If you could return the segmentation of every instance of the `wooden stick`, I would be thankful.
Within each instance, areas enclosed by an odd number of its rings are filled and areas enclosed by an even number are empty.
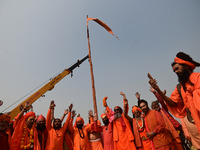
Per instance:
[[[98,113],[97,109],[96,96],[95,86],[94,79],[93,68],[91,56],[90,42],[89,38],[89,34],[88,21],[87,22],[87,35],[88,43],[89,57],[90,68],[91,76],[92,88],[93,98],[94,112],[95,114],[96,112],[97,118],[98,120]],[[88,19],[88,16],[87,17]]]

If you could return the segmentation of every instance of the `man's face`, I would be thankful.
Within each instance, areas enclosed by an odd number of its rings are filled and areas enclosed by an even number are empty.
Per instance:
[[[122,114],[122,109],[121,109],[118,107],[117,106],[114,110],[115,113],[119,113]]]
[[[172,68],[175,73],[176,73],[178,77],[183,75],[184,67],[183,66],[179,64],[175,64]]]
[[[26,124],[29,129],[32,128],[33,124],[34,124],[35,118],[36,117],[32,116],[30,117],[26,120]]]
[[[43,130],[44,130],[46,126],[45,123],[45,119],[41,119],[37,121],[37,129],[42,131]]]
[[[0,132],[5,132],[9,127],[9,123],[4,121],[1,121],[0,124]]]
[[[179,64],[175,64],[172,68],[175,73],[177,74],[179,82],[182,82],[183,83],[188,81],[189,79],[189,75],[190,77],[191,71],[187,68],[189,67]]]
[[[82,129],[83,125],[83,124],[82,120],[78,120],[80,121],[77,121],[77,128]]]
[[[115,107],[114,110],[114,114],[116,119],[121,117],[122,111],[122,109],[118,107]]]
[[[109,123],[109,121],[106,115],[102,118],[102,120],[105,126],[106,124],[106,127]]]
[[[157,112],[160,108],[160,107],[158,103],[154,102],[152,104],[152,109],[156,110]]]
[[[135,117],[140,117],[141,116],[141,112],[139,110],[135,110],[133,114]]]
[[[55,119],[53,123],[53,128],[56,129],[60,129],[61,127],[61,120],[59,119]]]
[[[147,107],[146,103],[142,102],[140,105],[140,110],[141,108],[142,112],[146,114],[149,110],[148,105]]]

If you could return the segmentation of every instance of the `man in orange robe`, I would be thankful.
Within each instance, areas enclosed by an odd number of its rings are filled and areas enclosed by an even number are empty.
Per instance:
[[[114,150],[113,134],[113,126],[112,121],[114,120],[110,118],[110,119],[108,118],[106,114],[102,113],[104,114],[101,114],[101,117],[104,124],[105,125],[101,127],[101,129],[103,133],[103,140],[104,150]]]
[[[29,103],[26,103],[24,108],[22,110],[18,115],[16,118],[15,122],[15,126],[13,134],[11,140],[10,146],[10,150],[19,150],[23,149],[30,150],[41,150],[39,141],[38,140],[37,129],[36,131],[35,124],[35,118],[36,116],[34,112],[30,112],[26,113],[23,117],[24,112],[30,107]]]
[[[134,137],[131,130],[131,127],[128,120],[126,118],[122,112],[123,112],[121,107],[117,106],[114,108],[114,112],[115,118],[113,122],[113,133],[114,149],[117,150],[136,150],[136,148],[134,142]],[[104,107],[106,107],[107,112],[110,113],[110,109],[106,103],[107,97],[104,97],[103,102]]]
[[[128,114],[129,105],[128,104],[128,100],[127,100],[125,95],[122,91],[120,94],[122,95],[124,100],[123,99],[124,103],[124,113],[125,117],[130,121],[128,122],[132,122],[133,127],[133,131],[135,138],[135,144],[137,149],[140,150],[151,150],[151,145],[150,141],[146,135],[147,132],[145,126],[143,117],[141,115],[141,111],[142,113],[141,109],[136,106],[133,106],[132,108],[133,118],[131,118]]]
[[[61,125],[61,120],[58,118],[54,119],[53,123],[53,127],[52,128],[51,121],[51,111],[53,111],[55,106],[54,101],[51,101],[49,110],[48,111],[46,119],[46,128],[48,132],[48,136],[46,144],[46,150],[63,150],[63,142],[64,136],[70,120],[72,107],[73,107],[73,105],[72,103],[69,107],[69,111],[68,116],[65,123],[64,124],[62,128]],[[67,112],[66,113],[67,115]]]
[[[64,137],[63,150],[73,150],[73,134],[68,130],[70,129],[67,129]],[[70,125],[71,124],[73,124],[73,120],[71,117],[70,122],[68,128]]]
[[[48,132],[46,128],[46,120],[44,116],[42,115],[41,115],[37,118],[36,123],[36,127],[38,134],[38,139],[40,143],[41,149],[41,150],[45,150],[46,143],[48,135]]]
[[[173,140],[169,131],[165,128],[165,124],[163,119],[159,112],[154,110],[151,110],[149,109],[147,101],[143,100],[139,100],[141,101],[138,101],[138,105],[144,114],[145,116],[144,120],[145,122],[146,129],[148,133],[147,132],[147,137],[153,141],[153,143],[151,143],[152,149],[161,150],[178,150],[174,147],[173,142]]]
[[[103,150],[102,140],[101,131],[101,124],[99,120],[98,119],[95,123],[95,127],[94,125],[95,130],[96,131],[90,131],[88,137],[89,135],[89,139],[91,150]],[[93,111],[91,110],[89,110],[89,120],[88,125],[92,124],[92,123],[94,124],[94,118]]]
[[[85,126],[84,125],[84,121],[82,117],[77,117],[77,119],[76,119],[74,127],[72,127],[72,126],[68,128],[69,130],[73,135],[74,146],[73,149],[76,150],[91,150],[89,142],[88,134],[91,129],[92,124]]]
[[[6,131],[9,127],[10,117],[9,115],[0,113],[0,146],[1,150],[9,150],[9,134],[6,133]]]
[[[200,73],[192,72],[195,68],[200,66],[200,63],[196,62],[188,55],[182,52],[179,52],[176,56],[173,63],[172,62],[172,67],[173,71],[177,74],[179,82],[179,86],[178,84],[175,89],[172,93],[170,97],[165,96],[158,86],[156,80],[154,79],[150,79],[149,82],[152,87],[156,90],[166,103],[167,106],[169,110],[172,114],[173,115],[178,118],[184,118],[186,115],[189,122],[195,124],[196,128],[200,134],[200,100],[199,102],[200,96]]]

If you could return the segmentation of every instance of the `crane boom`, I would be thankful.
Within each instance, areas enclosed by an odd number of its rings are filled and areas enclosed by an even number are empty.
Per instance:
[[[77,63],[76,63],[69,68],[67,68],[61,73],[52,79],[46,84],[37,91],[27,98],[25,100],[12,110],[10,116],[11,116],[11,120],[14,119],[15,115],[16,117],[20,111],[20,107],[21,105],[25,105],[25,104],[28,100],[30,104],[32,104],[39,98],[48,91],[52,90],[54,88],[55,84],[56,84],[66,76],[71,73],[72,73],[72,72],[77,66],[78,68],[80,64],[84,61],[89,58],[88,54],[87,56],[82,59],[83,60],[78,60]]]

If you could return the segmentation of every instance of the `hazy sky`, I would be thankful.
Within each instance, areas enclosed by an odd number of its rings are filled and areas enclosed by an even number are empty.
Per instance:
[[[121,91],[125,93],[129,101],[130,107],[136,103],[135,92],[141,92],[141,98],[148,100],[148,103],[156,99],[149,91],[149,87],[147,75],[148,71],[155,78],[156,78],[161,89],[166,89],[168,97],[174,89],[177,83],[177,77],[173,72],[170,65],[178,51],[182,51],[189,54],[195,60],[200,62],[200,0],[151,0],[104,0],[99,1],[91,0],[78,0],[74,1],[64,0],[0,0],[0,66],[1,70],[0,81],[0,98],[5,103],[0,108],[1,111],[46,81],[72,65],[79,59],[85,57],[88,53],[86,26],[86,16],[94,18],[98,18],[106,23],[121,40],[118,40],[97,24],[94,22],[89,22],[90,36],[97,100],[99,116],[103,111],[102,101],[103,97],[108,96],[108,103],[111,108],[117,105],[123,106],[123,102],[120,93]],[[70,103],[74,103],[74,108],[86,120],[88,109],[93,109],[91,81],[89,64],[86,60],[80,67],[75,69],[73,77],[68,76],[58,83],[52,91],[46,93],[44,97],[35,102],[33,106],[36,113],[46,115],[51,100],[55,100],[56,105],[55,112],[55,117],[61,117],[64,111]],[[199,67],[194,71],[199,72]],[[6,111],[10,111],[13,107]]]

